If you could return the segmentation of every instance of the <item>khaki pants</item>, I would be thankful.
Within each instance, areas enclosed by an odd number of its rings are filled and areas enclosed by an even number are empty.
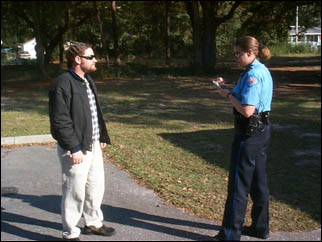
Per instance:
[[[104,177],[104,165],[101,147],[99,141],[94,141],[92,152],[87,151],[82,163],[73,165],[70,151],[67,151],[58,145],[57,148],[57,152],[61,163],[62,173],[62,193],[61,210],[63,229],[63,238],[69,239],[79,237],[81,231],[77,226],[78,223],[82,215],[83,215],[86,226],[94,226],[98,228],[102,226],[103,216],[101,209],[101,205],[103,198],[105,186]]]

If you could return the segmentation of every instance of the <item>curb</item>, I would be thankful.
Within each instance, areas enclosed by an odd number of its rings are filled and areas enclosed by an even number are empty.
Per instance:
[[[34,135],[26,136],[8,137],[1,138],[1,145],[11,145],[24,144],[37,143],[41,143],[56,142],[56,140],[52,138],[51,134],[48,134],[44,135]]]

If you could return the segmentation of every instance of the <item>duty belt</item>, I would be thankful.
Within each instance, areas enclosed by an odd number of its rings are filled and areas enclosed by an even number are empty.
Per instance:
[[[265,127],[269,122],[268,115],[269,117],[269,113],[268,111],[260,113],[256,113],[251,116],[252,117],[247,118],[242,115],[234,108],[235,124],[235,130],[237,134],[245,134],[251,136],[253,135],[256,130],[260,131],[260,132],[264,131]]]
[[[235,119],[238,119],[236,120],[242,123],[245,122],[248,122],[250,118],[247,118],[245,117],[241,114],[234,108],[233,109],[233,112]],[[268,119],[270,112],[268,111],[264,111],[266,112],[257,113],[252,115],[259,115],[260,119],[260,121],[264,123],[265,124],[267,124],[269,119]]]

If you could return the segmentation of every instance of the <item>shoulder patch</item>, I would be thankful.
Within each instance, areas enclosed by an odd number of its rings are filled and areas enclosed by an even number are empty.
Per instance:
[[[249,77],[247,81],[249,83],[247,84],[251,86],[257,83],[258,82],[256,78],[252,77]]]

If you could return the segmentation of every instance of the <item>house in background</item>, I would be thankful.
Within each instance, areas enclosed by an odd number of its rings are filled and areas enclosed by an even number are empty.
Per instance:
[[[298,44],[306,44],[310,45],[311,48],[316,48],[319,46],[321,46],[321,28],[319,27],[314,27],[306,29],[302,27],[299,27],[298,36]],[[295,26],[291,26],[291,30],[289,32],[289,42],[287,43],[296,44],[296,31]]]
[[[36,42],[36,38],[33,38],[17,46],[21,49],[18,52],[18,56],[20,56],[20,58],[31,59],[37,59],[36,50],[35,51]]]

